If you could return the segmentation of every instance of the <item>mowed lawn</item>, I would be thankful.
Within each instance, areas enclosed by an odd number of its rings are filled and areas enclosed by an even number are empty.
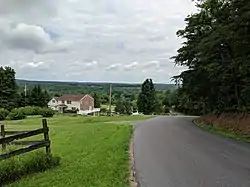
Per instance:
[[[61,165],[58,167],[43,173],[34,174],[9,185],[7,187],[65,187],[113,187],[129,187],[129,144],[132,132],[132,126],[128,124],[121,124],[121,121],[128,121],[139,120],[149,118],[142,116],[106,117],[82,117],[57,116],[48,119],[48,123],[50,130],[50,138],[52,142],[52,153],[61,157]],[[21,121],[7,121],[6,129],[9,130],[13,129],[17,130],[34,129],[41,127],[41,118],[37,117],[31,117]],[[117,121],[118,124],[106,122]]]

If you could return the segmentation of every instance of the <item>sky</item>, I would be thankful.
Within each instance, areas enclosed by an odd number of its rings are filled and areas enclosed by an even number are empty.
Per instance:
[[[0,66],[10,66],[15,69],[17,78],[32,80],[77,81],[84,82],[88,81],[101,82],[141,82],[146,78],[151,78],[156,82],[169,83],[172,76],[177,75],[186,68],[175,66],[173,61],[170,57],[176,55],[176,51],[181,45],[181,39],[177,38],[176,31],[185,27],[184,18],[196,10],[194,5],[191,0],[87,0],[0,0]]]

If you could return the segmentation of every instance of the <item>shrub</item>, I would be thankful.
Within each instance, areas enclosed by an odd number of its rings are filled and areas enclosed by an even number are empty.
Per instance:
[[[25,119],[26,117],[26,116],[21,109],[14,109],[8,114],[7,119],[12,120],[16,120]]]
[[[27,107],[23,107],[19,109],[23,111],[22,112],[26,115],[41,115],[41,110],[42,108],[41,107],[31,106],[25,106]]]
[[[35,151],[37,152],[32,152],[28,154],[16,156],[12,158],[11,158],[1,161],[0,170],[0,184],[3,185],[13,182],[23,177],[36,172],[41,172],[59,165],[60,163],[60,159],[59,157],[55,157],[47,154],[42,151]]]
[[[42,117],[53,117],[55,113],[55,111],[49,108],[42,108],[40,112],[41,112]]]
[[[9,112],[8,110],[1,108],[0,109],[0,120],[3,120],[8,116]]]

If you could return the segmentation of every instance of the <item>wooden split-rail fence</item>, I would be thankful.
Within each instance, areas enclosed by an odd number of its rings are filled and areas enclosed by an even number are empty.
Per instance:
[[[38,149],[45,147],[46,153],[50,155],[50,147],[49,130],[46,119],[42,119],[42,128],[34,130],[28,131],[6,131],[5,126],[1,124],[0,144],[2,148],[2,154],[0,154],[0,160],[3,160],[11,157],[29,152]],[[40,134],[44,134],[44,138],[43,140],[31,141],[18,141],[29,137],[35,136]],[[7,146],[9,145],[22,146],[22,148],[16,149],[12,151],[7,151]]]

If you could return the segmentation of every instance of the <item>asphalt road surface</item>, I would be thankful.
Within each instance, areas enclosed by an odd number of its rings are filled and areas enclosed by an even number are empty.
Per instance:
[[[250,187],[250,144],[240,142],[204,131],[192,124],[192,117],[157,117],[140,123],[135,127],[134,142],[134,154],[136,175],[141,187]]]

